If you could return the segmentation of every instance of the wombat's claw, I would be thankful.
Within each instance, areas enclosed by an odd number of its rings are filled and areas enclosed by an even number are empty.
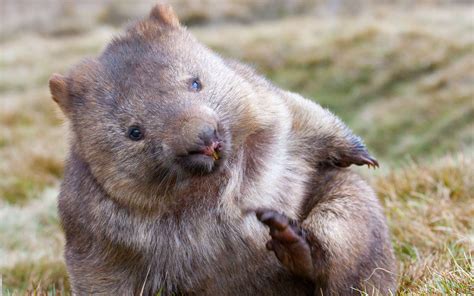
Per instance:
[[[364,164],[371,168],[375,169],[379,167],[379,163],[378,162],[375,158],[369,156],[367,157],[361,157],[362,165]]]
[[[374,168],[374,169],[379,167],[379,164],[377,160],[371,156],[366,152],[359,152],[361,153],[346,155],[342,156],[332,161],[332,164],[338,167],[343,167],[343,168],[351,166],[353,164],[360,166],[366,165],[370,168]]]
[[[310,247],[301,228],[294,222],[289,220],[285,215],[272,210],[261,209],[256,211],[257,218],[264,224],[268,226],[270,230],[270,235],[272,239],[266,243],[266,248],[271,251],[273,251],[281,263],[292,272],[309,279],[313,278],[314,270],[311,254]]]

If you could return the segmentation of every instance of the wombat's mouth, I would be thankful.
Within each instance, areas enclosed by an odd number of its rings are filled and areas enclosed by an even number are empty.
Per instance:
[[[201,148],[197,150],[193,150],[188,152],[188,155],[202,155],[210,157],[216,161],[220,159],[221,156],[220,156],[222,148],[222,143],[217,141],[216,141],[214,142],[213,142],[209,145]]]
[[[194,175],[203,175],[212,173],[216,171],[220,167],[223,162],[225,158],[225,154],[224,143],[221,141],[214,141],[206,146],[197,147],[197,148],[189,151],[185,154],[181,155],[178,155],[177,160],[178,164],[184,169]]]

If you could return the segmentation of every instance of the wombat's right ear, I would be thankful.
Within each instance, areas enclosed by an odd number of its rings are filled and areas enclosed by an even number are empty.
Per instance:
[[[67,82],[67,78],[59,74],[54,73],[49,80],[49,86],[52,98],[59,106],[63,112],[67,116],[70,112],[70,97]]]
[[[171,5],[163,4],[156,4],[152,9],[150,13],[150,18],[159,22],[164,25],[170,26],[173,27],[179,27],[180,23],[178,18],[173,9]]]

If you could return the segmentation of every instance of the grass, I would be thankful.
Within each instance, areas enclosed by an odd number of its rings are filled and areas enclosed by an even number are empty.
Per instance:
[[[378,192],[388,218],[400,267],[400,295],[470,294],[473,290],[474,214],[474,175],[473,171],[474,125],[474,49],[473,26],[469,9],[456,6],[426,9],[422,11],[390,9],[336,17],[326,15],[290,17],[274,19],[280,13],[275,10],[269,17],[244,19],[251,7],[236,1],[235,18],[229,17],[224,7],[218,16],[189,6],[189,24],[208,20],[237,19],[245,23],[224,23],[190,28],[200,40],[224,55],[251,63],[277,84],[304,94],[336,112],[366,141],[367,145],[382,162],[382,169],[367,177]],[[48,94],[47,79],[52,72],[62,72],[85,56],[97,54],[118,29],[102,26],[79,34],[59,35],[21,34],[0,43],[0,222],[0,272],[3,276],[4,295],[29,293],[68,294],[69,288],[62,253],[64,240],[57,220],[56,196],[63,171],[67,134],[63,119]],[[103,11],[103,22],[113,22],[118,8],[114,11]],[[294,13],[299,13],[299,2],[295,2]]]
[[[416,164],[412,162],[397,170],[385,176],[379,177],[374,180],[374,185],[383,203],[393,236],[393,241],[397,256],[400,260],[401,284],[400,294],[468,294],[472,292],[474,275],[473,265],[474,261],[474,220],[474,173],[472,169],[474,159],[472,155],[459,154],[454,156],[447,156],[434,163],[428,163]]]
[[[65,267],[62,258],[64,239],[58,221],[56,206],[57,189],[48,189],[26,205],[12,204],[3,206],[0,210],[0,240],[2,244],[0,251],[2,262],[0,266],[0,272],[3,276],[4,296],[15,291],[22,294],[27,292],[56,290],[60,291],[69,289]]]

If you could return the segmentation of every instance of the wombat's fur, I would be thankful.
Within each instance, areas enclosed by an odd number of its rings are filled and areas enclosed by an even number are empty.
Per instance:
[[[74,294],[143,295],[170,294],[228,295],[251,295],[356,294],[360,291],[387,294],[395,290],[395,265],[386,223],[375,194],[362,179],[345,167],[355,164],[378,165],[358,139],[330,112],[295,94],[278,89],[245,65],[221,58],[199,43],[181,26],[170,7],[157,4],[148,18],[131,26],[123,36],[114,40],[98,58],[87,60],[76,66],[67,76],[53,75],[50,80],[51,95],[69,119],[71,127],[71,146],[59,200],[59,212],[66,236],[65,256]]]

